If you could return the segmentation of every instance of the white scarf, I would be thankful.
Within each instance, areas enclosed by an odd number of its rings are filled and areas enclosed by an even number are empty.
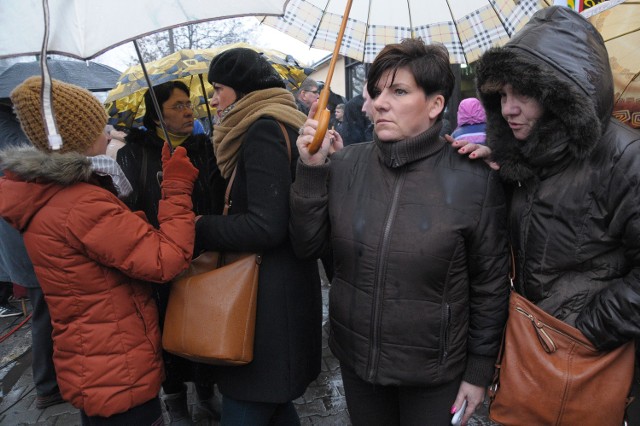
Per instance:
[[[103,176],[110,176],[113,182],[120,199],[127,197],[133,190],[131,185],[118,163],[112,158],[106,155],[98,155],[96,156],[88,157],[92,164],[92,170],[97,174]]]

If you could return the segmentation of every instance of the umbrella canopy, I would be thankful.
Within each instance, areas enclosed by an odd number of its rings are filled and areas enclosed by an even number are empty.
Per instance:
[[[40,53],[43,60],[43,117],[51,149],[58,150],[62,144],[51,108],[50,77],[47,67],[46,54],[53,53],[83,59],[90,59],[113,47],[133,40],[141,60],[141,55],[135,43],[136,38],[173,27],[224,18],[261,14],[280,14],[287,0],[247,0],[232,2],[215,2],[211,0],[166,0],[160,3],[155,0],[112,0],[108,1],[94,0],[21,0],[3,8],[0,17],[0,58]]]
[[[596,27],[603,37],[609,54],[610,63],[614,79],[615,102],[614,113],[615,117],[635,128],[640,128],[640,57],[638,50],[640,43],[640,1],[634,0],[612,0],[587,10],[582,13]]]
[[[82,87],[94,92],[107,91],[113,88],[116,84],[120,75],[120,71],[106,65],[88,61],[60,60],[55,60],[49,59],[48,64],[50,73],[53,78]],[[31,62],[22,62],[11,65],[0,74],[0,99],[5,98],[9,98],[11,91],[26,79],[31,76],[41,74],[40,61],[33,61]]]
[[[49,41],[46,47],[47,52],[83,59],[91,59],[118,45],[168,28],[218,19],[260,14],[277,15],[282,13],[286,0],[246,0],[231,2],[204,0],[167,0],[160,2],[156,0],[49,0]],[[0,57],[40,54],[44,37],[44,13],[42,0],[21,0],[4,5],[0,17]]]
[[[551,4],[551,0],[409,0],[401,2],[395,2],[387,0],[354,0],[339,53],[369,64],[386,44],[398,42],[403,39],[421,37],[426,43],[441,42],[448,48],[453,63],[469,63],[475,61],[489,47],[502,45],[519,29],[525,24],[536,11]],[[300,40],[311,47],[332,51],[336,43],[337,35],[344,13],[346,0],[289,0],[283,17],[262,17],[260,21]]]
[[[191,102],[195,106],[194,113],[197,118],[208,117],[207,103],[213,92],[213,88],[206,79],[211,60],[218,54],[229,49],[240,47],[252,49],[263,54],[282,77],[289,90],[297,89],[302,82],[313,70],[302,66],[291,56],[275,50],[262,49],[245,43],[235,43],[220,47],[207,49],[184,49],[152,62],[146,63],[147,72],[153,86],[175,80],[181,80],[190,88]],[[143,98],[148,86],[140,65],[128,68],[120,77],[117,83],[107,96],[105,103],[109,117],[109,124],[129,127],[141,125],[145,110]]]

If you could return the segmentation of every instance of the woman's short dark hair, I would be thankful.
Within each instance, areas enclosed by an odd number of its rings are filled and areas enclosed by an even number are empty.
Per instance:
[[[367,88],[372,98],[376,98],[375,91],[377,84],[385,72],[393,70],[393,79],[398,69],[406,67],[412,74],[417,84],[427,96],[437,93],[443,95],[445,106],[452,93],[455,82],[455,78],[451,69],[448,50],[443,44],[425,44],[421,38],[416,39],[405,39],[398,43],[386,45],[375,58],[368,75]]]
[[[174,89],[180,89],[190,97],[190,92],[188,86],[184,83],[182,81],[174,80],[153,87],[154,92],[160,108],[170,97]],[[159,121],[159,117],[152,100],[150,91],[148,89],[144,96],[145,108],[145,114],[143,118],[143,125],[149,130],[155,130],[157,126],[156,121]]]

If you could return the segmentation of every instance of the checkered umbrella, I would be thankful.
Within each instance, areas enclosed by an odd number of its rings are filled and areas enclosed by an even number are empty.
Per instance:
[[[426,43],[441,42],[448,48],[453,63],[470,63],[478,59],[486,49],[506,43],[512,34],[521,28],[537,10],[552,4],[553,0],[407,0],[400,2],[389,0],[354,0],[339,54],[367,63],[372,62],[377,54],[386,44],[398,42],[405,38],[422,38]],[[333,51],[345,8],[346,0],[290,0],[282,17],[260,17],[261,22],[277,29],[315,48]]]

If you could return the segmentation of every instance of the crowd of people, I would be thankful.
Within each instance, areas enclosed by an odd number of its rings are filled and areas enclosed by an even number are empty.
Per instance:
[[[411,38],[385,46],[372,63],[361,95],[335,107],[333,120],[317,152],[308,148],[319,129],[315,116],[320,87],[314,79],[305,79],[295,96],[287,90],[280,76],[263,57],[251,49],[235,48],[213,57],[207,76],[214,89],[209,105],[217,112],[212,136],[197,131],[188,87],[178,80],[153,87],[158,107],[146,92],[144,127],[115,134],[98,99],[82,88],[54,80],[51,87],[53,111],[63,143],[60,150],[51,150],[41,109],[42,78],[30,77],[11,93],[11,102],[28,142],[4,147],[0,152],[0,279],[28,287],[33,310],[33,368],[40,409],[67,400],[80,410],[82,425],[163,424],[162,402],[173,425],[189,425],[204,419],[224,425],[301,425],[294,403],[321,372],[322,305],[319,258],[332,282],[329,297],[329,345],[339,364],[352,425],[448,425],[457,411],[465,425],[482,403],[494,373],[507,316],[510,270],[515,270],[514,289],[551,315],[579,329],[598,350],[607,351],[640,337],[640,134],[613,119],[613,82],[603,39],[587,21],[568,8],[552,6],[541,10],[505,46],[488,50],[476,64],[478,96],[459,103],[457,129],[443,138],[443,117],[456,83],[446,47]],[[161,335],[172,280],[187,268],[194,257],[205,250],[261,253],[253,361],[243,366],[208,366],[162,351]],[[627,424],[640,425],[639,401],[627,407]],[[195,383],[196,407],[190,414],[186,400],[186,382]],[[640,384],[637,372],[629,396],[637,397]],[[0,314],[19,315],[7,310],[3,299]],[[221,392],[222,405],[216,405],[215,390]],[[109,152],[110,137],[119,139]]]

